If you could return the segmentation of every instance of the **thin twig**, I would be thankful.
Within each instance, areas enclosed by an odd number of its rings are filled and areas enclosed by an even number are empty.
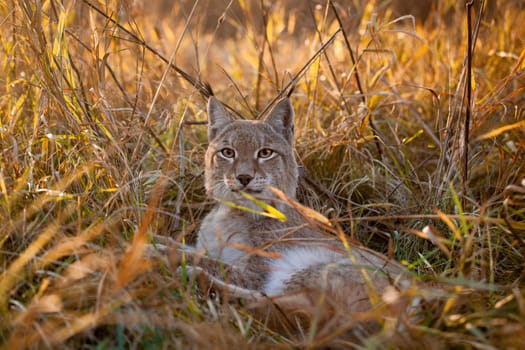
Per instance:
[[[469,0],[466,5],[467,9],[467,78],[466,90],[467,95],[466,108],[466,113],[464,123],[463,144],[464,142],[463,163],[463,173],[462,180],[463,186],[462,207],[465,209],[467,193],[468,171],[468,156],[469,150],[468,146],[469,142],[469,133],[471,113],[472,89],[471,79],[472,61],[472,47],[471,14],[471,10],[474,0]]]
[[[263,39],[262,46],[259,53],[258,60],[258,64],[256,81],[255,88],[255,111],[259,110],[260,104],[260,92],[261,80],[263,72],[264,62],[264,54],[267,41]],[[266,31],[267,27],[268,16],[266,15],[266,11],[264,5],[263,0],[261,0],[260,3],[262,13],[263,25],[263,30]]]
[[[110,17],[96,6],[88,0],[83,0],[84,3],[105,18],[118,27],[122,31],[132,38],[135,42],[144,47],[160,59],[179,74],[183,78],[196,88],[203,97],[208,98],[214,94],[209,87],[209,85],[200,81],[199,79],[194,78],[183,70],[171,62],[160,53],[152,47],[145,41],[130,31]]]
[[[267,24],[269,20],[268,13],[268,12],[265,8],[264,4],[264,0],[261,0],[261,1],[263,20],[265,24],[264,29],[264,39],[266,42],[270,59],[274,73],[276,86],[280,87],[279,76],[272,47],[268,36]]]
[[[256,117],[258,115],[257,114],[256,110],[252,109],[246,98],[245,93],[244,95],[239,87],[239,86],[231,76],[228,72],[221,67],[221,69],[223,73],[230,82],[239,96],[242,101],[244,106],[249,112],[252,117]],[[241,117],[241,119],[246,119],[240,114],[237,115]]]
[[[471,9],[474,3],[474,0],[469,0],[466,5],[467,9],[467,31],[468,29],[467,38],[467,81],[466,88],[467,92],[466,111],[464,123],[464,128],[463,141],[464,145],[463,164],[463,175],[462,179],[463,183],[463,191],[462,204],[464,210],[467,196],[468,174],[469,148],[470,128],[472,109],[472,61],[474,53],[475,42],[477,38],[482,17],[483,16],[484,0],[479,1],[480,7],[475,27],[473,33],[472,28]]]
[[[323,55],[328,64],[328,67],[331,75],[340,97],[345,102],[341,86],[337,78],[337,75],[330,60],[328,55],[325,50]],[[322,46],[323,42],[322,34],[316,22],[315,14],[312,8],[313,4],[311,2],[308,7],[309,11],[314,27],[316,33],[319,41]],[[348,107],[346,103],[344,103],[344,106],[348,113]],[[326,22],[326,14],[324,20]]]
[[[367,221],[378,222],[390,220],[421,220],[425,219],[432,220],[442,220],[442,216],[435,214],[415,214],[411,215],[407,214],[408,215],[384,215],[364,216],[360,217],[358,216],[354,216],[350,218],[346,217],[343,217],[332,220],[333,222],[340,223],[345,222],[349,220],[360,221]],[[464,220],[470,222],[476,222],[489,224],[502,225],[508,224],[505,219],[486,216],[479,216],[459,214],[445,214],[449,219],[460,220],[458,219]]]
[[[345,44],[349,52],[352,63],[354,67],[354,71],[356,82],[363,104],[366,105],[366,96],[363,89],[360,79],[357,67],[357,62],[354,56],[354,54],[348,39],[348,36],[345,30],[341,19],[334,5],[333,1],[329,0],[329,4],[342,31]],[[369,122],[371,128],[374,135],[375,144],[380,158],[382,157],[382,151],[381,144],[379,140],[379,136],[378,130],[375,125],[372,115],[370,115]]]
[[[329,4],[332,10],[337,21],[339,26],[343,32],[343,37],[346,45],[349,52],[352,64],[355,68],[354,70],[356,82],[363,103],[366,104],[366,96],[362,87],[362,86],[358,70],[356,65],[357,63],[352,49],[348,39],[348,36],[345,30],[341,19],[338,12],[335,7],[332,1],[330,0]]]
[[[299,79],[304,75],[306,71],[313,63],[318,57],[321,54],[331,45],[337,35],[342,31],[341,27],[332,34],[328,40],[306,63],[294,76],[280,92],[271,100],[259,114],[259,117],[263,116],[276,102],[281,99],[283,95],[289,96],[288,93],[289,89],[294,87]]]

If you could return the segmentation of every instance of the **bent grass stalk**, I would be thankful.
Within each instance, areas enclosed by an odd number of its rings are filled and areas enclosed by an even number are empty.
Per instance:
[[[414,4],[410,18],[395,2],[353,2],[351,9],[334,0],[311,9],[311,13],[284,1],[203,6],[204,1],[195,4],[195,13],[207,13],[207,18],[184,17],[191,10],[178,3],[150,2],[50,1],[0,0],[0,214],[1,271],[0,276],[0,341],[10,347],[194,347],[243,348],[344,346],[340,339],[361,319],[382,318],[381,307],[327,329],[312,326],[304,335],[277,334],[265,320],[253,319],[243,303],[226,305],[208,295],[199,294],[179,273],[166,268],[163,258],[144,257],[145,245],[160,237],[191,244],[208,205],[203,188],[202,161],[206,143],[204,101],[194,91],[208,97],[212,90],[201,81],[209,81],[221,98],[261,116],[284,94],[290,94],[296,113],[297,157],[305,170],[298,193],[304,220],[349,241],[347,235],[376,250],[392,254],[423,280],[439,286],[408,291],[416,298],[431,296],[421,322],[407,319],[403,334],[396,339],[396,328],[386,323],[376,336],[357,340],[365,345],[389,344],[392,348],[409,347],[426,339],[441,347],[520,348],[524,314],[523,261],[525,138],[523,88],[525,53],[523,46],[525,10],[519,1],[487,1],[484,21],[476,21],[472,41],[473,62],[469,148],[467,192],[462,184],[459,139],[462,93],[466,89],[464,29],[465,3],[436,2],[425,21]],[[247,195],[257,209],[255,213],[286,220],[276,209]],[[172,63],[168,57],[176,45],[180,45]]]

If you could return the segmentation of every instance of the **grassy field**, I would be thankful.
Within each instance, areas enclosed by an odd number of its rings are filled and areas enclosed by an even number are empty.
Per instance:
[[[525,347],[525,36],[525,6],[521,0],[492,0],[479,22],[479,0],[471,10],[473,51],[470,81],[467,60],[468,14],[464,1],[415,1],[408,14],[402,1],[281,1],[193,1],[0,0],[0,245],[0,341],[6,349],[37,348],[103,349],[152,348],[348,348],[353,345],[338,337],[344,325],[322,336],[310,331],[306,337],[278,333],[250,315],[241,304],[206,299],[181,279],[167,256],[147,254],[147,243],[193,242],[199,224],[212,202],[205,197],[203,186],[203,156],[207,145],[205,99],[187,79],[210,82],[216,96],[246,118],[257,118],[278,98],[295,86],[291,97],[296,113],[296,149],[302,172],[299,200],[329,217],[353,238],[404,263],[423,282],[416,294],[429,298],[424,313],[394,330],[386,320],[380,333],[360,340],[362,348],[425,348],[492,349]]]

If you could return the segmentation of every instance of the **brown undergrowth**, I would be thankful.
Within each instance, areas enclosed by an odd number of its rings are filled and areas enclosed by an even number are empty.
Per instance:
[[[466,14],[462,1],[427,1],[429,7],[414,5],[414,18],[399,1],[272,2],[263,0],[225,2],[6,0],[0,2],[1,59],[0,86],[0,339],[6,348],[256,348],[325,347],[406,348],[519,348],[524,346],[525,316],[524,253],[525,223],[525,9],[520,1],[497,1],[497,6],[489,5],[473,32],[472,110],[468,148],[463,143],[466,93]],[[349,237],[402,262],[423,283],[440,286],[412,292],[429,300],[420,316],[395,329],[385,320],[379,333],[349,343],[340,337],[352,324],[338,323],[329,334],[317,334],[313,328],[301,335],[281,334],[250,314],[241,303],[225,303],[199,292],[163,258],[152,258],[146,244],[191,243],[209,203],[203,192],[203,153],[206,147],[205,100],[187,78],[210,82],[217,97],[247,118],[257,118],[276,97],[295,85],[291,98],[296,111],[297,156],[302,167],[299,197],[303,203],[325,215]],[[468,153],[467,185],[462,179],[462,158]],[[481,14],[480,1],[474,1],[474,24]]]

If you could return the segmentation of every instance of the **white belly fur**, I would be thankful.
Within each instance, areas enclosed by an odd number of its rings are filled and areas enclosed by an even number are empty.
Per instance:
[[[316,265],[346,261],[348,264],[348,257],[340,253],[322,246],[299,246],[287,250],[282,253],[280,258],[272,259],[269,264],[271,270],[265,283],[263,290],[269,296],[283,293],[285,283],[296,273],[300,271]]]

